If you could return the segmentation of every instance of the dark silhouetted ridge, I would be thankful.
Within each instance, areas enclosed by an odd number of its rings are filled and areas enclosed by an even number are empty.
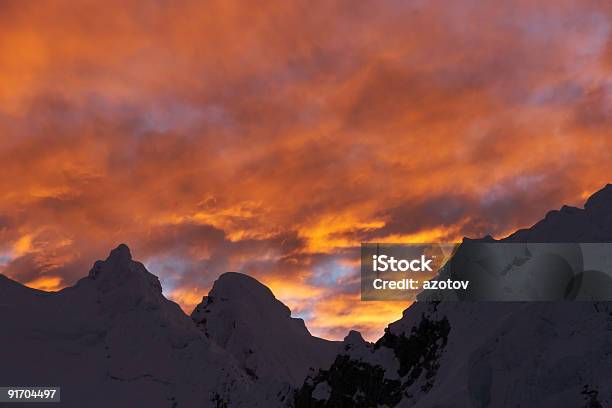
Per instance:
[[[548,302],[520,302],[428,301],[426,296],[405,310],[401,319],[389,325],[384,335],[374,346],[362,343],[354,333],[346,337],[346,345],[336,358],[331,367],[312,374],[295,393],[294,402],[296,408],[371,407],[382,405],[404,407],[603,407],[612,406],[612,375],[609,369],[612,364],[612,347],[609,340],[612,323],[612,303],[580,301]],[[588,198],[583,208],[565,206],[550,212],[532,227],[517,231],[501,242],[558,242],[569,243],[592,242],[612,242],[612,185],[608,185]],[[496,242],[492,236],[465,241]]]
[[[544,218],[528,229],[522,229],[501,240],[509,242],[612,242],[612,185],[608,184],[593,195],[585,202],[584,209],[563,205],[560,210],[549,211]]]

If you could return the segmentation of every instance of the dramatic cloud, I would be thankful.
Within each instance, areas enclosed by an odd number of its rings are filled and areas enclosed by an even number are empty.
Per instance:
[[[609,1],[414,1],[370,2],[190,2],[159,1],[112,6],[105,2],[3,2],[0,11],[0,272],[31,286],[54,290],[72,284],[121,241],[161,279],[166,293],[190,312],[221,272],[238,269],[262,280],[305,321],[315,334],[339,338],[355,326],[373,340],[389,321],[400,317],[405,303],[359,302],[358,246],[361,241],[457,241],[463,236],[503,235],[538,220],[546,211],[565,203],[577,205],[612,178],[612,8]]]

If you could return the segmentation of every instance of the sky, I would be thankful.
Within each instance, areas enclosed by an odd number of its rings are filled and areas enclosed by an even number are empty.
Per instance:
[[[42,0],[34,2],[2,1],[0,12],[0,272],[31,287],[55,291],[73,284],[120,242],[128,243],[134,256],[160,277],[166,295],[189,313],[224,271],[241,271],[262,280],[316,335],[340,340],[353,328],[375,341],[388,323],[401,317],[405,302],[360,302],[358,249],[361,242],[458,242],[463,237],[504,236],[518,228],[529,226],[562,204],[578,205],[612,178],[612,2],[606,0],[485,2],[481,1],[219,1],[75,2]]]

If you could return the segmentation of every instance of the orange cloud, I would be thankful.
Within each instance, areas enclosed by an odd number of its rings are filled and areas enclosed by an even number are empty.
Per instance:
[[[62,283],[62,278],[57,276],[42,276],[31,281],[25,283],[25,285],[30,287],[36,289],[47,291],[57,291],[63,288],[64,286]]]
[[[0,252],[1,272],[25,283],[52,276],[61,278],[61,285],[72,284],[119,242],[125,242],[168,286],[170,295],[188,311],[219,274],[228,270],[245,271],[272,285],[276,294],[302,314],[314,332],[341,338],[353,322],[373,336],[406,305],[359,303],[357,247],[363,241],[457,241],[463,236],[502,235],[536,221],[549,209],[583,202],[584,196],[607,183],[612,172],[610,31],[612,10],[605,2],[558,1],[497,3],[455,2],[356,2],[339,0],[325,3],[275,1],[264,6],[235,1],[186,2],[179,8],[164,3],[126,4],[118,9],[100,1],[86,2],[77,14],[69,1],[3,2],[0,23]]]
[[[33,250],[32,241],[32,237],[30,234],[26,234],[18,239],[13,246],[13,254],[18,257],[24,255],[29,252]]]
[[[203,297],[208,291],[204,292],[198,288],[191,287],[189,288],[177,288],[173,290],[169,293],[164,293],[167,297],[180,305],[183,310],[186,314],[190,314],[197,305],[202,302]]]
[[[400,319],[404,310],[409,306],[411,302],[393,302],[387,301],[361,302],[358,294],[339,294],[316,304],[313,318],[310,325],[311,331],[324,337],[333,338],[343,338],[352,329],[359,330],[365,338],[374,341],[382,336],[384,327],[390,323]]]

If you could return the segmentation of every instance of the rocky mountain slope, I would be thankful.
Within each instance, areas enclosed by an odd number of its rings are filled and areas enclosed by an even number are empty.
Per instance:
[[[224,274],[215,282],[211,291],[193,311],[192,318],[201,330],[217,344],[230,353],[261,390],[272,390],[276,394],[265,396],[270,400],[290,400],[293,387],[301,385],[312,367],[329,367],[333,361],[338,349],[338,343],[314,337],[309,333],[302,319],[292,318],[290,309],[275,298],[270,289],[253,278],[240,273],[230,272]]]
[[[194,312],[194,317],[210,312],[211,319],[203,327],[203,319],[192,320],[174,303],[164,298],[158,278],[149,273],[141,263],[133,261],[128,246],[120,245],[103,261],[96,262],[89,274],[74,286],[54,293],[30,289],[0,275],[0,385],[57,385],[62,387],[62,406],[69,407],[259,407],[284,406],[292,385],[304,381],[309,366],[319,368],[331,363],[335,351],[333,343],[310,336],[301,321],[291,318],[288,309],[274,297],[270,291],[252,278],[238,274],[227,274],[220,278],[206,302]],[[229,307],[219,309],[211,306],[212,299]],[[250,356],[243,355],[249,345]],[[274,361],[273,367],[265,364]]]
[[[236,273],[223,274],[190,317],[163,296],[158,279],[134,260],[125,244],[118,246],[105,261],[97,261],[87,277],[60,292],[45,292],[28,288],[0,275],[0,385],[61,385],[62,406],[67,407],[390,407],[602,407],[612,405],[612,304],[604,302],[541,302],[521,303],[418,301],[406,310],[400,320],[389,325],[383,337],[374,343],[365,342],[359,333],[351,331],[343,342],[331,342],[312,337],[301,320],[292,318],[289,309],[274,297],[269,289],[251,277]],[[544,220],[501,241],[510,242],[606,242],[612,240],[612,186],[608,186],[588,199],[584,209],[567,207],[549,213]]]
[[[458,302],[418,301],[405,311],[402,318],[388,327],[384,336],[373,344],[365,342],[354,334],[346,338],[344,347],[329,369],[324,369],[309,377],[295,395],[295,406],[300,407],[511,407],[603,407],[612,405],[612,323],[612,305],[608,302]],[[609,242],[612,238],[612,185],[608,185],[589,199],[583,209],[564,206],[560,211],[550,211],[544,219],[528,229],[518,231],[502,241],[507,242]],[[482,241],[493,242],[488,236]]]

